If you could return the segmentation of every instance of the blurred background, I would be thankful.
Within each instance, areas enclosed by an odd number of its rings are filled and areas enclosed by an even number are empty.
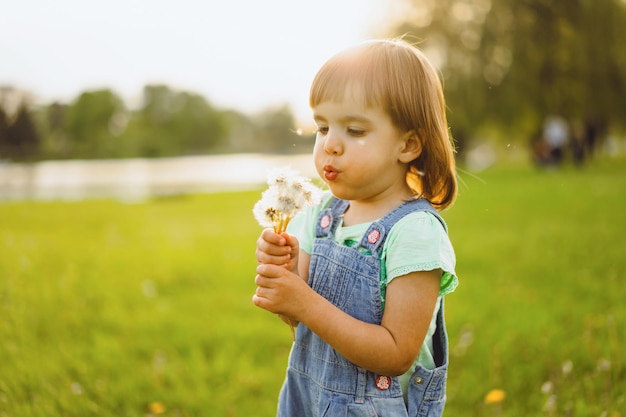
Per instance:
[[[624,152],[626,94],[625,1],[619,0],[584,1],[512,0],[425,0],[292,2],[277,0],[260,3],[240,0],[224,3],[115,1],[90,3],[66,0],[52,4],[43,1],[29,0],[12,4],[0,18],[0,191],[5,198],[78,196],[76,176],[84,178],[81,188],[107,190],[105,171],[125,172],[138,183],[149,181],[153,191],[171,190],[176,181],[162,187],[153,176],[172,177],[178,168],[173,163],[149,169],[150,163],[130,164],[119,161],[110,168],[84,163],[10,166],[22,162],[173,157],[246,153],[307,154],[314,138],[307,98],[309,83],[320,65],[333,53],[364,38],[404,36],[421,47],[441,71],[448,103],[450,128],[457,145],[459,160],[472,170],[482,170],[504,154],[530,159],[539,166],[555,166],[566,160],[581,165],[597,152]],[[187,180],[202,185],[212,176],[205,172]],[[116,185],[123,174],[107,181]],[[204,166],[217,163],[213,157]]]
[[[314,177],[310,155],[315,135],[308,107],[308,86],[319,67],[335,52],[364,39],[402,36],[420,46],[440,71],[447,99],[449,127],[458,149],[459,198],[444,214],[456,252],[460,286],[445,302],[451,351],[446,416],[626,417],[626,289],[624,282],[626,236],[626,0],[316,0],[142,1],[23,0],[5,3],[0,13],[0,392],[0,417],[171,416],[272,417],[292,340],[289,328],[249,302],[254,289],[254,246],[260,230],[251,213],[261,195],[268,167],[288,165]]]

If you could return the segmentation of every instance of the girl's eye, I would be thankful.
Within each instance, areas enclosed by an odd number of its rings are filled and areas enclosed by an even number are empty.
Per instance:
[[[348,128],[347,130],[350,135],[353,136],[358,137],[363,136],[365,135],[365,131],[361,129],[355,128]]]
[[[318,126],[317,131],[317,133],[324,135],[328,133],[329,128],[325,126]]]

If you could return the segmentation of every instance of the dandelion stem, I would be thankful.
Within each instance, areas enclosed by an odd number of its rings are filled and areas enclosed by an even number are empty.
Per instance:
[[[293,324],[290,318],[289,320],[289,324],[292,335],[293,341],[295,341],[295,329]]]

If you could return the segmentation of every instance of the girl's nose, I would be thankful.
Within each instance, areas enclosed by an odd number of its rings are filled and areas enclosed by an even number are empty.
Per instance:
[[[332,155],[338,155],[342,153],[342,146],[340,137],[330,129],[326,135],[324,146],[324,150],[327,154]]]

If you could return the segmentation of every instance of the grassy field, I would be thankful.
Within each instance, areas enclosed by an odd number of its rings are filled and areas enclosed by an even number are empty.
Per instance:
[[[261,191],[172,197],[132,205],[113,201],[0,203],[0,417],[171,416],[273,417],[291,340],[290,330],[276,318],[252,306],[255,240],[260,230],[250,212]],[[477,177],[465,173],[457,203],[444,214],[457,252],[460,287],[447,300],[446,309],[451,352],[446,416],[626,416],[626,286],[623,281],[626,268],[626,160],[595,162],[579,170],[540,171],[523,165],[494,167]],[[485,404],[485,395],[496,388],[506,394],[502,402]]]

